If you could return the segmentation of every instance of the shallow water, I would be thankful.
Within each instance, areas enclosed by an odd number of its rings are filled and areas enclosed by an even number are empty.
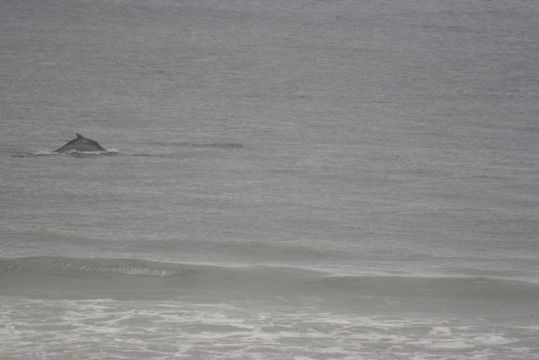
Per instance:
[[[97,359],[112,357],[122,359],[216,358],[275,359],[279,358],[348,359],[366,358],[388,359],[402,357],[417,359],[476,358],[533,358],[539,349],[536,343],[538,286],[530,283],[482,278],[423,278],[379,276],[342,276],[294,268],[260,267],[225,267],[172,263],[160,263],[136,260],[34,257],[6,259],[0,263],[2,295],[2,326],[0,330],[0,346],[15,359],[86,356]]]
[[[538,359],[537,334],[539,180],[537,39],[539,6],[533,1],[313,1],[158,1],[44,1],[2,1],[0,8],[0,351],[6,359],[283,359]],[[100,142],[107,154],[51,153],[78,133]]]

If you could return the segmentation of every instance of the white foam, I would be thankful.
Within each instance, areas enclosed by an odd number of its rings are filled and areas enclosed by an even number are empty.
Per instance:
[[[499,345],[511,343],[512,341],[502,336],[496,335],[480,335],[482,336],[477,336],[473,338],[474,342],[478,344],[489,345]]]
[[[198,358],[202,356],[218,360],[234,358],[250,360],[292,358],[301,359],[324,358],[386,360],[397,358],[447,359],[464,360],[476,358],[507,358],[516,353],[514,347],[506,345],[513,342],[499,329],[495,332],[482,327],[445,322],[394,317],[362,316],[352,313],[321,312],[315,307],[296,307],[284,304],[261,305],[253,302],[204,304],[185,302],[179,300],[157,301],[99,299],[91,300],[30,300],[1,297],[0,313],[0,336],[0,353],[8,353],[19,358],[32,358],[38,352],[52,358],[82,358],[91,351],[95,360],[115,358],[146,359]],[[517,353],[526,354],[533,350],[520,343]],[[391,348],[390,352],[380,352],[381,348]]]
[[[101,150],[95,151],[82,151],[74,149],[63,152],[66,154],[86,154],[95,155],[104,154],[108,152],[107,150],[105,151],[99,151]]]
[[[54,155],[69,154],[78,155],[76,154],[85,155],[111,155],[116,154],[120,151],[117,149],[112,148],[104,151],[81,151],[74,149],[67,151],[63,153],[58,153],[58,152],[42,150],[31,153],[32,156],[47,156]]]
[[[444,341],[436,341],[426,344],[429,349],[440,350],[459,350],[468,349],[473,347],[473,345],[469,343],[464,340],[446,340]]]
[[[41,150],[33,153],[31,154],[34,156],[38,156],[55,155],[59,155],[57,154],[59,153],[55,152]]]
[[[430,330],[429,335],[434,336],[450,336],[453,334],[450,328],[446,327],[433,327],[431,331]]]

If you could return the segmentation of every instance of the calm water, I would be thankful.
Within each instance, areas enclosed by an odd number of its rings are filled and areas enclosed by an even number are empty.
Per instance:
[[[539,184],[539,4],[530,0],[454,1],[260,1],[162,0],[30,1],[0,0],[0,351],[3,359],[409,359],[539,359]],[[77,132],[96,140],[110,151],[102,154],[52,154]]]

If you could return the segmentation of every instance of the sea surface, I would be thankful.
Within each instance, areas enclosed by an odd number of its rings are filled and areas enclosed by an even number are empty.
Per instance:
[[[253,360],[534,360],[539,354],[539,1],[523,0],[0,0],[0,359],[5,360],[174,360],[178,359]],[[76,132],[99,142],[107,152],[57,154],[53,151],[75,137]]]

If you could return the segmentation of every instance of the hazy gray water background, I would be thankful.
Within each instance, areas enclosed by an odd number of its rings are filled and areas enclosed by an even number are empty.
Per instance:
[[[0,344],[11,359],[87,357],[98,346],[94,358],[307,358],[394,359],[396,355],[417,359],[536,358],[537,312],[538,253],[539,207],[539,66],[539,5],[533,1],[109,1],[0,1],[0,241],[4,288],[2,322]],[[79,132],[119,152],[103,156],[38,155],[57,149]],[[107,292],[123,282],[134,283],[127,300]],[[158,292],[180,288],[181,292],[146,300],[135,288]],[[184,274],[169,262],[202,279],[170,284],[168,280]],[[334,284],[320,275],[303,275],[299,267],[324,271],[338,277]],[[271,265],[261,274],[249,267],[237,274],[229,267]],[[285,303],[276,310],[270,306],[274,295]],[[236,338],[238,349],[217,348]],[[142,274],[154,280],[141,283],[130,277]],[[94,279],[95,275],[122,276],[118,279]],[[68,279],[82,277],[89,282],[71,284]],[[40,318],[51,327],[32,327]],[[186,316],[171,315],[174,308],[183,310]],[[279,323],[272,331],[264,318]],[[204,326],[218,326],[211,337]],[[197,264],[219,266],[212,272]],[[334,306],[321,311],[319,301]],[[493,313],[502,318],[483,323]],[[230,287],[237,295],[224,295]],[[424,276],[442,281],[429,283]]]

